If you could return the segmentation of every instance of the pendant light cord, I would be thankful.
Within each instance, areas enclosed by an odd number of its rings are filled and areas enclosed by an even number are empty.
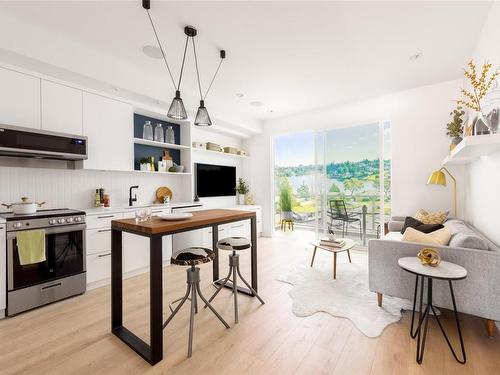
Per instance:
[[[197,75],[198,85],[200,97],[201,100],[205,100],[213,84],[223,62],[224,58],[221,57],[220,61],[213,77],[204,95],[202,93],[198,63],[196,50],[194,38],[192,38],[193,49],[194,53],[196,71]]]
[[[169,74],[174,87],[177,91],[177,89],[173,75],[170,68],[164,51],[161,44],[155,27],[152,18],[150,14],[149,9],[146,9],[150,22],[156,38],[157,42],[158,45],[163,57],[167,70]],[[182,74],[182,69],[181,71],[181,76]]]
[[[219,64],[213,77],[211,81],[209,86],[208,86],[207,90],[203,99],[205,100],[212,86],[219,71],[223,61],[223,58],[221,58]]]
[[[204,100],[204,98],[202,92],[200,77],[198,65],[197,55],[196,50],[194,38],[192,40],[194,54],[196,71],[198,84],[199,92],[201,101],[202,100]]]
[[[176,89],[177,90],[179,91],[182,78],[185,61],[187,49],[188,46],[189,36],[187,36],[186,39],[184,51],[182,62],[179,79],[179,82]]]

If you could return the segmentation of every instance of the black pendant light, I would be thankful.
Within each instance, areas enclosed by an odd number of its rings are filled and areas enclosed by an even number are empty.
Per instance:
[[[197,126],[211,126],[212,124],[209,114],[205,106],[205,100],[220,69],[222,62],[225,59],[226,55],[225,49],[220,51],[220,60],[218,66],[207,90],[203,96],[200,78],[198,64],[195,42],[194,37],[192,40],[196,71],[199,91],[200,97],[200,103],[195,119],[194,124]]]
[[[208,126],[212,125],[211,119],[205,106],[205,101],[219,71],[222,63],[226,56],[225,50],[220,50],[220,61],[212,79],[204,95],[203,95],[201,86],[195,42],[195,37],[197,34],[197,30],[191,26],[186,26],[184,29],[186,39],[178,83],[176,84],[165,54],[149,11],[150,7],[150,0],[142,0],[143,9],[146,9],[154,34],[173,85],[175,90],[175,96],[171,104],[167,114],[167,117],[177,120],[184,120],[188,118],[181,95],[180,89],[185,63],[186,55],[189,39],[190,37],[192,40],[193,48],[200,99],[200,104],[195,119],[194,124],[198,126]]]
[[[180,91],[180,87],[185,60],[188,42],[190,35],[187,34],[186,27],[185,31],[186,35],[187,35],[179,78],[178,84],[176,84],[161,43],[159,39],[157,31],[152,19],[149,11],[150,7],[150,0],[143,0],[142,3],[143,8],[146,9],[158,46],[160,50],[168,72],[175,90],[175,96],[172,102],[168,112],[167,117],[178,120],[183,120],[187,119],[187,115],[181,96]],[[194,35],[196,35],[196,30],[191,28],[194,32]]]

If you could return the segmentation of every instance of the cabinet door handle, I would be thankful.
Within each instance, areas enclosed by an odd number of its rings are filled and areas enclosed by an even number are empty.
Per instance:
[[[241,225],[232,226],[233,230],[235,228],[239,228],[244,226],[244,224],[239,224]]]
[[[99,216],[97,217],[98,219],[111,218],[115,216],[113,215],[107,215],[105,216]]]
[[[107,253],[105,254],[100,254],[99,253],[98,258],[102,258],[108,256],[112,255],[110,254],[112,253]]]
[[[157,211],[152,211],[152,213],[159,213],[163,211],[164,210],[155,210]]]
[[[110,229],[102,229],[97,231],[100,233],[105,232],[109,232],[112,230]]]
[[[220,229],[218,229],[219,232],[224,231],[224,228]]]

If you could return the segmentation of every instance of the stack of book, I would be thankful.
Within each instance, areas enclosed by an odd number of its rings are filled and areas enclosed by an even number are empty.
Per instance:
[[[320,240],[320,245],[322,246],[326,246],[336,248],[341,248],[345,245],[345,241],[341,239],[332,240],[328,238],[325,238]]]

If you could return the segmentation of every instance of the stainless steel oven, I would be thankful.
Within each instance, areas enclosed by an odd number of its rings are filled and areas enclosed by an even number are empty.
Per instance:
[[[67,210],[65,214],[57,210],[56,216],[24,218],[20,220],[19,215],[7,220],[7,315],[13,315],[42,305],[85,292],[86,286],[85,217],[84,213]],[[45,261],[27,265],[20,264],[17,242],[17,234],[21,231],[42,228],[45,232]]]

